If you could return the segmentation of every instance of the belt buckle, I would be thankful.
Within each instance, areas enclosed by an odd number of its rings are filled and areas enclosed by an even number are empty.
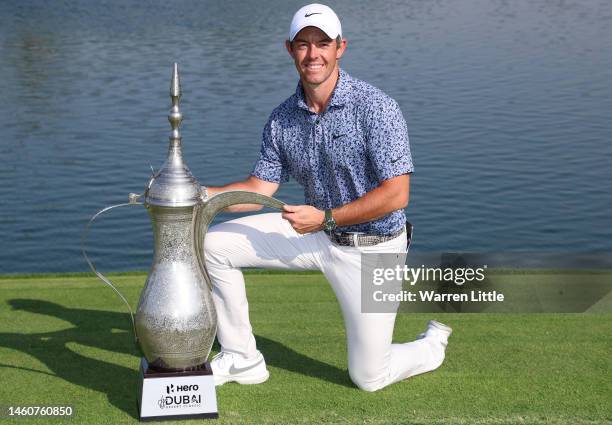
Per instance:
[[[359,246],[359,235],[365,234],[365,232],[345,232],[346,234],[351,235],[351,237],[353,244],[352,246],[357,247]]]

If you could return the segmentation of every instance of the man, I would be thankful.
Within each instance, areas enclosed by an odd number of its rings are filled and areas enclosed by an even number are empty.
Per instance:
[[[254,384],[266,381],[269,376],[263,355],[257,350],[249,319],[242,267],[321,270],[329,281],[341,307],[346,329],[349,374],[354,383],[363,390],[374,391],[411,376],[435,369],[442,363],[451,328],[431,320],[421,339],[407,344],[391,344],[396,313],[361,313],[360,289],[361,253],[397,252],[403,264],[407,242],[404,209],[408,205],[410,175],[413,170],[405,121],[396,102],[374,87],[353,78],[339,68],[339,60],[345,52],[347,42],[342,37],[341,25],[335,13],[327,5],[311,4],[300,9],[293,17],[286,46],[300,77],[296,92],[273,111],[264,130],[260,157],[248,179],[219,187],[202,188],[207,197],[227,190],[247,190],[271,196],[290,175],[305,187],[305,205],[286,205],[282,213],[262,214],[230,221],[213,227],[207,236],[205,244],[207,267],[214,285],[213,296],[218,315],[218,338],[222,350],[211,363],[217,385],[232,381],[244,384]],[[232,208],[241,211],[257,209],[250,205]]]

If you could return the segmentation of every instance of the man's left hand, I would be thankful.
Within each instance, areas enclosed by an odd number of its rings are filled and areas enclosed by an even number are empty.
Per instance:
[[[319,231],[323,228],[323,223],[325,216],[324,212],[312,206],[306,205],[292,206],[294,205],[284,205],[283,207],[282,218],[286,219],[298,233],[302,234]]]

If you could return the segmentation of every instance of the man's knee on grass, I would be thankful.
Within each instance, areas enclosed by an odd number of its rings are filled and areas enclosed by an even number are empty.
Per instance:
[[[384,378],[373,378],[362,371],[356,371],[353,369],[349,369],[349,375],[353,383],[360,389],[367,392],[373,392],[385,387]]]

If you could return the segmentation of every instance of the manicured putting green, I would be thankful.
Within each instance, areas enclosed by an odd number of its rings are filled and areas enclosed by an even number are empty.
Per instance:
[[[247,278],[252,321],[260,350],[264,353],[272,376],[265,384],[253,386],[226,385],[218,388],[219,424],[356,424],[587,424],[612,423],[612,314],[399,314],[396,324],[395,341],[413,340],[432,317],[454,327],[445,362],[437,371],[419,376],[371,394],[356,389],[348,378],[343,324],[337,303],[323,276],[315,273],[292,273],[284,274],[249,272]],[[48,275],[23,277],[0,277],[0,405],[73,405],[77,416],[71,420],[21,419],[14,423],[120,424],[137,422],[136,393],[139,355],[133,343],[128,315],[116,295],[91,275]],[[110,275],[134,306],[145,278],[144,274]]]

